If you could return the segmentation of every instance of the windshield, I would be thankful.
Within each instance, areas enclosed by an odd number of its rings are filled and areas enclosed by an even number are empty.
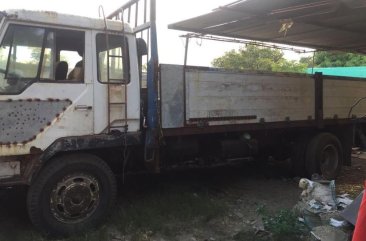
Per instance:
[[[7,31],[0,47],[0,94],[15,94],[20,92],[37,77],[38,69],[44,38],[45,30],[40,28],[34,27],[14,26],[10,26]]]

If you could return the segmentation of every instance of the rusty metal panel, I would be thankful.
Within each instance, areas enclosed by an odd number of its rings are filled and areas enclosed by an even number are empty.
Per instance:
[[[177,65],[161,65],[160,72],[161,70],[161,100],[162,122],[162,128],[178,128],[184,126],[184,77],[183,73],[184,67]]]
[[[343,118],[348,118],[349,114],[350,117],[355,116],[360,118],[365,117],[366,113],[366,99],[362,99],[366,97],[366,81],[363,79],[339,79],[327,77],[324,81],[324,95],[323,99],[324,107],[324,119]],[[351,112],[352,105],[354,107]],[[359,101],[358,105],[356,103]]]
[[[204,121],[211,125],[221,125],[266,122],[297,121],[308,120],[314,118],[315,99],[314,80],[308,76],[302,75],[266,74],[244,73],[238,73],[190,68],[186,74],[186,119],[188,123],[198,123]]]
[[[71,105],[71,100],[10,100],[8,101],[0,101],[0,132],[1,130],[0,141],[0,145],[7,145],[20,143],[24,144],[33,140],[34,140],[37,135],[45,130],[51,123],[55,119],[68,108],[67,107]]]

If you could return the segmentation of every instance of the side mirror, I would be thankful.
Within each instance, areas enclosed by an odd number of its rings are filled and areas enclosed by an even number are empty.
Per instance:
[[[137,49],[137,53],[139,57],[146,55],[147,55],[147,45],[144,39],[141,38],[137,38],[136,41]]]

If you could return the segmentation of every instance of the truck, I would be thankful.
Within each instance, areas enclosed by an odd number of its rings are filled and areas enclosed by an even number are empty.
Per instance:
[[[101,18],[96,19],[44,11],[10,10],[0,13],[0,181],[1,187],[27,186],[27,208],[31,222],[46,235],[65,236],[95,227],[105,220],[116,199],[117,188],[116,175],[145,171],[156,173],[187,166],[209,166],[252,157],[259,159],[271,156],[276,159],[291,160],[290,168],[296,175],[305,176],[318,173],[329,179],[335,179],[343,165],[351,165],[351,153],[356,125],[362,125],[366,111],[365,98],[366,82],[361,79],[310,74],[276,73],[245,71],[232,71],[198,66],[159,64],[158,56],[156,22],[156,0],[146,1],[132,0],[106,17],[100,8]]]

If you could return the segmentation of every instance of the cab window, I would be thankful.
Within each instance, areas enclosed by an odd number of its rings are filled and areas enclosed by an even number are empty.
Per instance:
[[[97,52],[98,68],[98,80],[103,83],[129,83],[129,66],[127,46],[127,39],[124,37],[119,35],[115,35],[97,34],[96,39]]]
[[[35,82],[40,81],[60,83],[67,82],[83,82],[84,78],[83,58],[84,48],[84,34],[82,31],[62,30],[50,29],[38,27],[14,25],[10,25],[6,33],[0,46],[0,94],[6,95],[18,94],[25,90],[28,86]]]

